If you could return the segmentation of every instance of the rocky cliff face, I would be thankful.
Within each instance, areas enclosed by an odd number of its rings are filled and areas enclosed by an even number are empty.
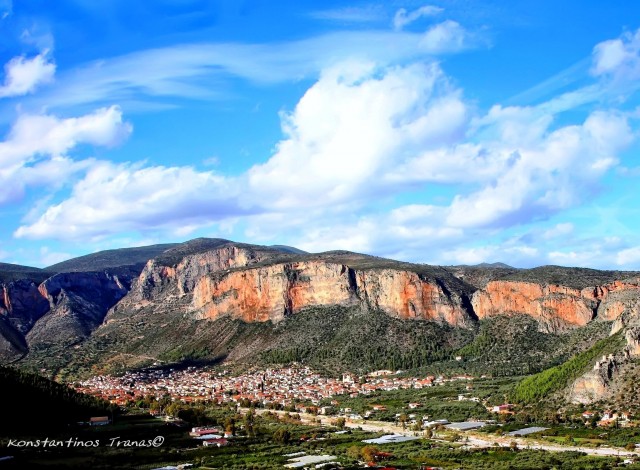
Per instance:
[[[385,268],[377,269],[352,267],[348,261],[353,261],[357,267],[361,258],[329,257],[307,257],[303,260],[287,262],[273,261],[273,254],[230,245],[185,257],[177,264],[169,265],[153,260],[148,263],[130,293],[117,309],[140,308],[159,301],[164,302],[189,297],[191,314],[200,319],[214,319],[227,315],[249,322],[279,321],[308,307],[337,305],[342,306],[358,305],[383,311],[396,318],[433,320],[459,326],[469,326],[474,318],[467,292],[460,288],[462,283],[444,270],[441,278],[426,276],[408,270]]]
[[[0,315],[4,317],[15,329],[24,334],[30,330],[34,323],[46,313],[49,309],[49,302],[42,295],[38,289],[38,285],[34,281],[26,279],[0,284]]]
[[[406,319],[420,319],[444,322],[457,326],[469,326],[475,318],[467,293],[451,285],[446,278],[438,279],[422,276],[414,272],[384,269],[382,270],[369,270],[357,272],[357,288],[366,303],[399,318]]]
[[[569,400],[574,403],[590,404],[603,398],[608,393],[610,384],[619,370],[619,360],[612,354],[607,356],[603,356],[601,360],[597,361],[592,370],[577,379],[572,385],[569,390]]]
[[[125,296],[129,290],[132,281],[130,277],[112,274],[108,272],[73,272],[54,275],[42,283],[38,289],[43,298],[47,300],[49,305],[49,311],[36,323],[26,336],[29,346],[47,344],[69,344],[85,338],[91,334],[103,321],[109,309]]]
[[[613,320],[629,309],[632,302],[640,296],[640,284],[636,278],[628,281],[616,281],[603,285],[579,289],[562,285],[508,280],[496,280],[488,282],[484,288],[478,290],[473,294],[472,301],[474,311],[479,319],[497,315],[529,315],[539,321],[542,328],[550,332],[556,332],[575,327],[583,326],[595,318],[606,320]]]
[[[378,309],[396,318],[432,320],[458,326],[468,326],[477,318],[485,318],[497,315],[529,315],[538,321],[542,332],[560,332],[585,325],[594,319],[613,320],[629,309],[630,300],[640,296],[640,282],[636,279],[580,288],[542,282],[495,279],[479,284],[481,276],[474,274],[477,288],[458,280],[444,270],[437,276],[427,276],[411,270],[409,266],[388,267],[362,266],[362,256],[345,253],[331,257],[290,255],[290,262],[282,261],[272,251],[228,243],[210,250],[187,255],[171,262],[159,258],[148,262],[130,293],[116,308],[121,311],[153,305],[168,304],[187,297],[186,313],[200,319],[214,319],[227,315],[248,322],[278,321],[305,308],[326,305],[353,306]],[[517,269],[492,269],[489,278],[513,274]]]
[[[215,272],[238,267],[242,267],[257,263],[269,256],[265,253],[229,244],[209,251],[185,256],[176,264],[171,264],[155,259],[149,260],[135,283],[131,296],[135,301],[149,300],[169,289],[173,295],[182,296],[194,290],[197,283],[202,277]]]
[[[16,360],[23,356],[27,352],[28,348],[23,335],[10,324],[8,320],[4,315],[0,315],[0,363],[8,363]]]
[[[195,286],[193,305],[203,318],[215,318],[227,314],[249,321],[281,321],[286,315],[295,313],[305,308],[326,305],[350,306],[356,304],[383,311],[391,316],[404,319],[420,319],[437,321],[459,326],[469,325],[472,320],[472,314],[468,309],[469,303],[464,294],[450,291],[443,282],[427,279],[414,272],[385,269],[358,270],[343,264],[328,263],[323,261],[302,262],[278,264],[262,268],[234,271],[216,276],[203,277]]]
[[[612,337],[623,329],[624,345],[614,353],[604,356],[596,362],[592,369],[574,381],[568,392],[568,400],[574,403],[588,404],[608,397],[618,381],[619,376],[623,376],[627,366],[640,357],[640,299],[629,296],[625,296],[620,315],[613,324],[611,332]],[[611,303],[617,304],[622,301],[616,295]]]
[[[202,277],[195,285],[192,305],[200,317],[213,319],[226,314],[248,321],[281,321],[285,315],[294,313],[307,306],[328,305],[350,305],[358,301],[356,290],[351,283],[354,274],[345,266],[313,262],[286,263]]]
[[[88,337],[102,322],[108,310],[126,295],[133,279],[131,274],[117,275],[105,272],[76,272],[55,274],[39,284],[29,278],[0,284],[0,349],[0,357],[8,360],[26,352],[29,347],[45,344],[63,346]]]
[[[77,272],[57,274],[47,279],[37,289],[43,297],[47,299],[51,308],[55,308],[61,295],[65,293],[72,292],[87,299],[100,304],[114,303],[121,299],[129,290],[132,278],[123,278],[105,271],[106,272]]]

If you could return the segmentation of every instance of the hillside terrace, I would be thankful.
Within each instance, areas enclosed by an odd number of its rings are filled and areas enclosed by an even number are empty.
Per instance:
[[[75,389],[80,392],[97,396],[116,404],[121,405],[149,396],[159,399],[168,395],[175,401],[191,402],[201,400],[211,400],[220,403],[238,402],[245,399],[265,405],[276,404],[287,406],[295,402],[310,402],[317,405],[323,399],[341,395],[348,395],[352,397],[369,394],[379,390],[418,389],[460,380],[473,380],[472,376],[437,377],[431,376],[418,378],[390,376],[368,377],[360,383],[360,378],[347,373],[342,379],[323,377],[307,367],[292,366],[283,368],[275,368],[232,376],[225,373],[193,368],[163,371],[158,370],[129,372],[122,376],[96,376],[75,385]]]

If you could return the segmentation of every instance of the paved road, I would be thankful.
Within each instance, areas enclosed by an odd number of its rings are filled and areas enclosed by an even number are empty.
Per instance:
[[[607,456],[636,457],[640,456],[640,452],[628,451],[622,448],[608,447],[591,448],[589,447],[565,446],[541,442],[530,439],[516,438],[496,436],[491,438],[484,434],[466,431],[463,435],[463,444],[471,448],[487,448],[496,446],[509,447],[511,443],[515,441],[519,448],[523,448],[556,452],[578,451],[591,455]],[[360,428],[366,431],[392,433],[413,436],[417,433],[388,422],[351,420],[347,419],[345,425],[349,428]],[[318,416],[300,413],[301,421],[307,423],[317,423],[320,419],[320,424],[329,425],[334,421],[336,417]],[[259,409],[255,411],[260,414],[270,411],[282,415],[288,412]],[[239,409],[243,414],[247,409]]]

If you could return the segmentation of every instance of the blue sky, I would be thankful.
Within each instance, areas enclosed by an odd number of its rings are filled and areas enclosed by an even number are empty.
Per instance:
[[[554,264],[616,269],[640,269],[639,117],[640,59],[640,5],[626,1],[514,1],[364,2],[159,0],[152,2],[72,0],[0,0],[0,257],[0,261],[41,266],[102,249],[186,240],[203,235],[261,244],[288,244],[310,251],[346,249],[411,261],[439,264],[470,264],[499,261],[521,267]]]

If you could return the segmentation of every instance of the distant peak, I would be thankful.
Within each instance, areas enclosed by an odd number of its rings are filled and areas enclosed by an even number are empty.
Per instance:
[[[279,251],[295,254],[307,254],[309,253],[305,251],[297,248],[285,245],[272,245],[268,247],[270,248]]]
[[[484,262],[479,264],[475,265],[475,267],[484,268],[492,268],[511,269],[518,269],[514,267],[501,262],[490,263],[486,263]]]

